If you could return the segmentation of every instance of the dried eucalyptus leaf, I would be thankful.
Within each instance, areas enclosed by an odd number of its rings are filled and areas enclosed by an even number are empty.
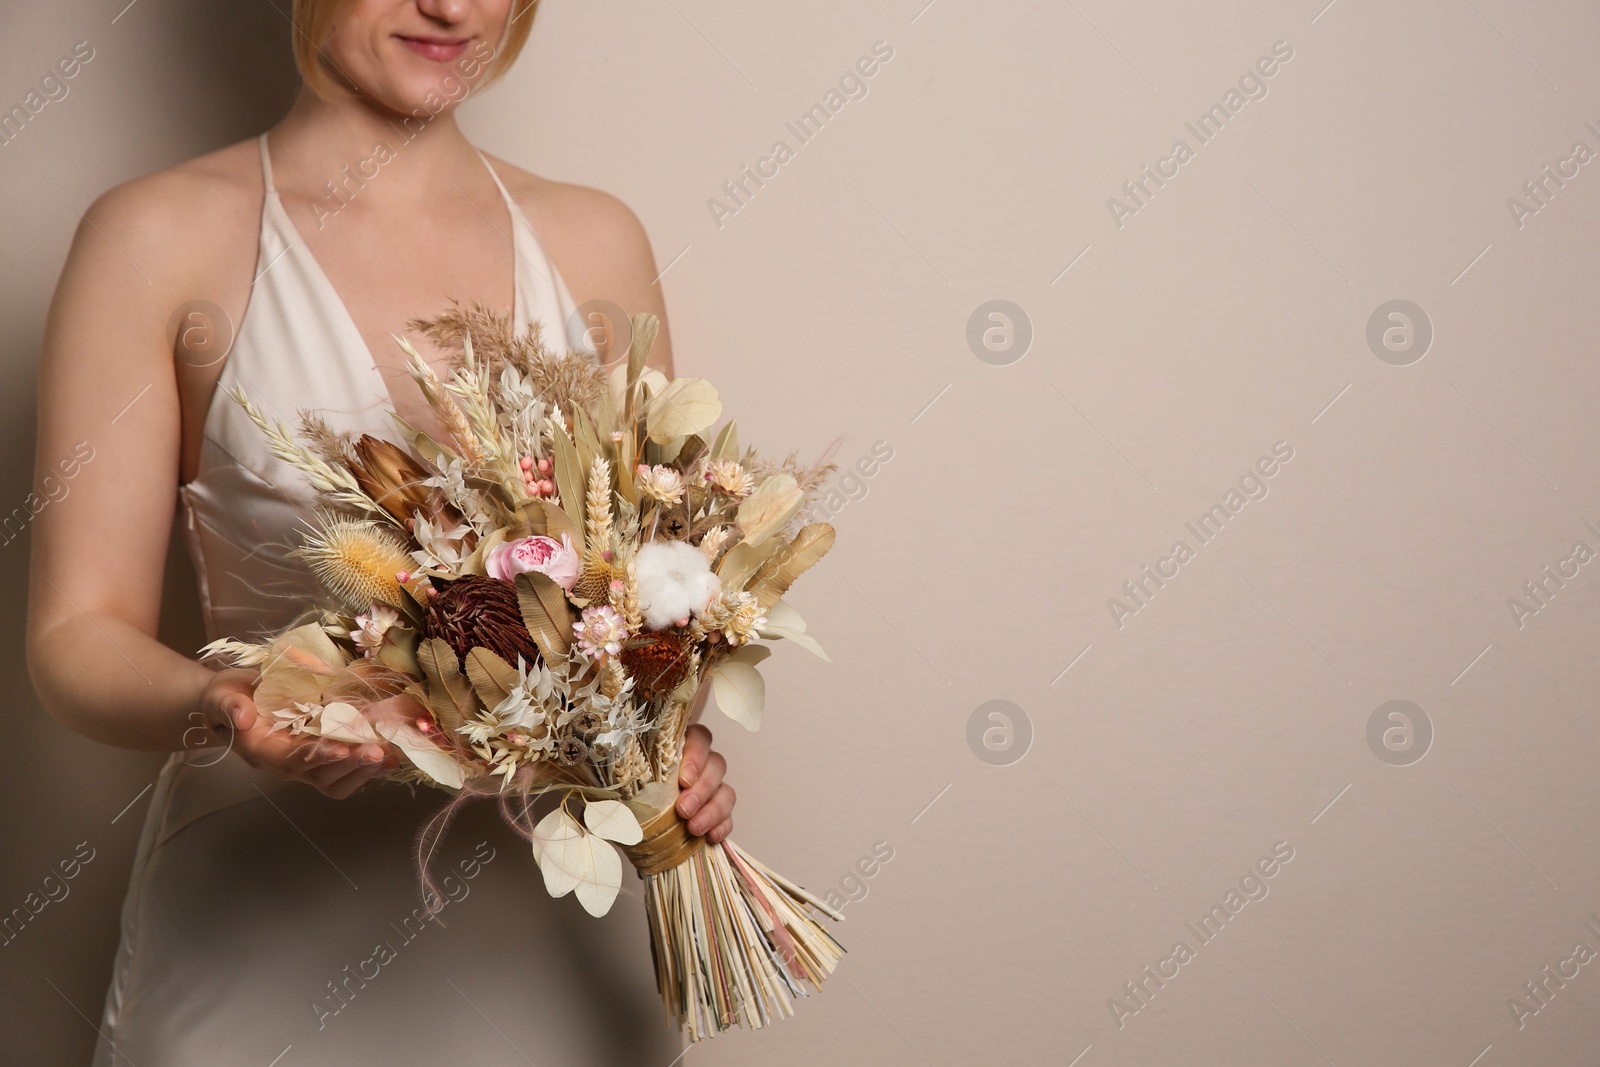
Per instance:
[[[751,663],[730,656],[711,671],[714,697],[719,710],[751,732],[757,732],[761,725],[765,694],[764,679]]]
[[[716,460],[737,460],[739,456],[739,447],[736,420],[730,420],[722,429],[717,436],[711,450],[711,457]]]
[[[625,804],[616,800],[589,801],[584,810],[584,821],[590,831],[605,839],[626,845],[638,844],[643,838],[643,832],[638,818]]]
[[[737,591],[743,589],[752,575],[764,563],[782,546],[780,541],[769,538],[759,544],[753,545],[746,541],[740,541],[725,553],[717,569],[718,576],[725,591]]]
[[[748,543],[759,544],[782,529],[797,514],[804,502],[804,492],[799,489],[795,478],[786,472],[768,476],[739,506],[736,517],[738,525]]]
[[[649,401],[646,412],[651,440],[661,442],[698,433],[714,424],[722,413],[722,404],[716,388],[706,379],[695,377],[684,377],[671,380],[662,391]]]

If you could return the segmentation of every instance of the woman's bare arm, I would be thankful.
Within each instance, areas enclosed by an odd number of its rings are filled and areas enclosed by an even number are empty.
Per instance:
[[[96,202],[78,228],[49,311],[40,371],[35,491],[50,502],[33,518],[27,641],[30,675],[45,706],[62,724],[96,739],[126,748],[177,750],[214,672],[156,641],[167,546],[176,494],[181,420],[173,361],[166,337],[166,311],[176,307],[182,279],[174,271],[168,184],[147,179],[114,190]],[[75,469],[61,461],[79,458]]]
[[[64,725],[97,740],[123,747],[163,751],[200,746],[202,732],[227,733],[230,750],[250,764],[342,798],[396,762],[379,745],[349,746],[272,734],[253,706],[254,671],[211,669],[157,641],[164,569],[178,484],[183,424],[179,379],[168,323],[172,312],[198,293],[242,307],[250,283],[259,190],[229,182],[226,167],[202,161],[114,189],[94,204],[75,236],[48,316],[40,378],[36,482],[48,500],[33,522],[27,647],[30,675],[45,707]]]

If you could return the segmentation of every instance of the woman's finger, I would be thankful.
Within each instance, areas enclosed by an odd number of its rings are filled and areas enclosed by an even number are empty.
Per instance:
[[[725,759],[718,752],[711,752],[706,759],[704,767],[696,778],[692,786],[682,792],[677,803],[677,809],[680,815],[686,819],[696,814],[712,796],[722,781],[725,771]]]
[[[349,754],[348,747],[340,743],[331,743],[319,738],[319,740],[302,745],[295,755],[302,767],[314,768],[345,759]]]
[[[341,759],[330,761],[308,769],[301,774],[301,778],[319,789],[331,786],[351,773],[369,771],[373,766],[351,755]]]
[[[724,820],[716,826],[704,836],[711,842],[719,842],[725,840],[731,833],[733,825],[731,817]]]
[[[687,788],[694,784],[700,772],[705,765],[711,750],[712,733],[708,728],[700,724],[692,724],[686,731],[683,751],[680,762],[680,786]]]
[[[293,772],[291,762],[295,757],[295,744],[285,732],[271,732],[263,723],[258,723],[254,728],[237,732],[233,739],[233,748],[248,764],[259,769],[272,769],[288,776]]]
[[[736,798],[732,787],[723,784],[689,821],[690,832],[697,835],[703,835],[726,820],[730,818]]]
[[[225,707],[225,712],[234,729],[241,731],[248,731],[253,727],[257,719],[257,712],[253,701],[246,697],[241,696],[228,701]]]
[[[363,765],[382,763],[385,757],[385,752],[381,745],[374,743],[368,743],[356,747],[350,754],[351,759]]]

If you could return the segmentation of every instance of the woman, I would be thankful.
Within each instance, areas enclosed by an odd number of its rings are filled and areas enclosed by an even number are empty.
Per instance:
[[[317,408],[333,429],[393,436],[382,410],[391,404],[412,423],[431,424],[392,338],[411,319],[475,301],[541,327],[547,343],[597,358],[573,312],[597,298],[665,319],[650,246],[634,215],[610,195],[537,177],[476,153],[456,125],[453,107],[503,72],[526,40],[537,0],[295,0],[295,52],[305,83],[290,113],[265,135],[118,187],[97,200],[77,233],[50,311],[41,376],[37,470],[77,456],[72,492],[39,514],[34,535],[28,633],[31,676],[50,712],[68,727],[114,746],[173,752],[151,792],[94,1062],[162,1065],[494,1062],[668,1064],[680,1048],[657,999],[637,883],[602,921],[544,893],[531,859],[486,817],[457,828],[438,858],[450,873],[442,926],[424,923],[408,846],[420,822],[443,801],[388,784],[359,788],[396,763],[380,747],[321,744],[269,731],[252,704],[252,672],[210,669],[155,640],[174,495],[212,636],[261,634],[295,616],[316,586],[289,550],[313,499],[301,476],[267,453],[262,437],[220,387],[239,384],[279,419]],[[693,727],[685,749],[681,813],[714,841],[728,836],[734,797],[705,727]],[[664,326],[651,359],[671,374],[671,346]],[[445,354],[411,338],[442,369]]]

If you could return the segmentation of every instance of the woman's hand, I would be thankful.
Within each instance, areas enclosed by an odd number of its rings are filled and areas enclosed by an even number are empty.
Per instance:
[[[347,798],[360,786],[397,765],[397,759],[378,744],[351,745],[313,737],[293,737],[286,731],[270,731],[272,723],[258,712],[252,696],[257,679],[255,671],[232,669],[218,672],[201,695],[202,712],[208,725],[222,738],[232,737],[231,747],[249,766],[270,771],[284,778],[309,784],[334,800]]]
[[[736,801],[734,790],[723,781],[727,763],[722,755],[710,749],[712,734],[708,728],[697,723],[688,727],[685,737],[680,770],[680,785],[684,789],[677,802],[678,813],[687,820],[690,831],[717,843],[727,838],[732,829],[731,813]]]

